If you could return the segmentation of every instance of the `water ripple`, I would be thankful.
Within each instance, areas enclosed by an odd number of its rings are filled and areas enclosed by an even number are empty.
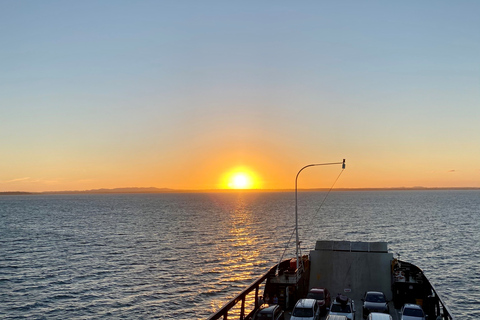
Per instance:
[[[203,319],[279,260],[291,235],[294,222],[292,193],[226,193],[221,194],[109,195],[53,196],[7,196],[0,198],[0,308],[0,313],[7,319],[118,319]],[[391,249],[422,268],[458,318],[473,319],[480,317],[478,305],[480,288],[480,235],[480,199],[478,191],[391,191],[387,192],[332,192],[319,213],[318,206],[325,195],[321,193],[305,192],[299,193],[300,236],[306,254],[318,239],[361,241],[388,241]],[[292,241],[284,256],[294,256]]]

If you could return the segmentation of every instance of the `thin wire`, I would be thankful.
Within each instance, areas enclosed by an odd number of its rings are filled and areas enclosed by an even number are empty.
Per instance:
[[[336,183],[340,177],[344,170],[343,167],[342,169],[332,185],[328,191],[320,205],[316,211],[314,216],[312,218],[310,222],[310,225],[313,225],[313,221],[318,214],[320,210],[325,202],[328,196],[334,187]],[[301,249],[300,247],[299,249]]]
[[[345,169],[342,169],[336,179],[327,193],[324,198],[322,202],[316,212],[315,215],[316,216],[322,207],[327,198],[329,194],[332,190],[334,186],[340,177],[344,170]]]
[[[344,170],[345,169],[342,169],[327,193],[324,198],[322,202],[316,212],[315,215],[316,216],[320,210],[329,194],[331,192]],[[284,252],[282,253],[281,257],[277,266],[276,273],[278,274],[279,267],[280,263],[281,263],[286,251],[288,248],[291,240],[295,231],[295,228],[293,228],[292,233],[290,237],[285,246]],[[301,248],[299,245],[299,249],[301,250]]]
[[[278,276],[278,272],[280,264],[282,261],[286,251],[288,248],[291,240],[295,232],[295,228],[293,228],[291,235],[285,246],[284,252],[283,252],[281,256],[278,264],[277,265],[276,273]]]

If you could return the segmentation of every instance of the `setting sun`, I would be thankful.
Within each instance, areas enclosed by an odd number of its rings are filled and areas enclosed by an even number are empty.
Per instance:
[[[232,179],[230,187],[233,188],[238,189],[242,189],[251,188],[251,186],[253,182],[249,176],[247,174],[243,173],[237,173]]]
[[[259,184],[258,179],[254,173],[248,169],[244,168],[237,168],[224,175],[222,180],[221,187],[225,189],[255,189],[259,188]]]

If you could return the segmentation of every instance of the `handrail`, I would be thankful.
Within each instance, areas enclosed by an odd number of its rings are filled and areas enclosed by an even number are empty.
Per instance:
[[[269,275],[275,272],[277,265],[276,265],[271,268],[264,274],[247,287],[246,289],[232,299],[221,308],[208,318],[207,320],[214,320],[219,319],[223,316],[223,320],[227,320],[228,316],[228,312],[239,302],[241,301],[242,303],[241,309],[240,320],[244,320],[246,318],[245,313],[245,303],[246,297],[251,291],[256,290],[255,295],[255,310],[258,306],[258,291],[261,284],[267,279]],[[250,312],[247,316],[249,316]]]
[[[453,320],[455,319],[453,315],[450,311],[449,309],[443,301],[441,297],[439,296],[432,283],[427,279],[428,283],[429,283],[432,290],[434,292],[438,302],[440,303],[443,309],[441,313],[440,310],[437,310],[438,315],[439,314],[443,314],[443,319],[448,320]]]
[[[401,263],[410,265],[417,269],[422,273],[424,281],[426,281],[431,289],[435,295],[436,307],[436,315],[441,316],[441,319],[446,320],[455,320],[455,318],[440,296],[437,292],[434,286],[430,281],[425,275],[424,271],[419,267],[411,263],[399,260]]]

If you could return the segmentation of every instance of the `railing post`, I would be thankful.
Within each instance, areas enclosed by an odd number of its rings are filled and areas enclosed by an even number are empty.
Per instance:
[[[246,302],[246,296],[255,290],[256,301],[253,303],[258,307],[259,300],[258,297],[260,285],[267,280],[268,276],[273,272],[277,266],[276,265],[267,272],[255,281],[247,288],[238,295],[232,299],[216,312],[206,320],[215,320],[219,319],[223,317],[223,320],[228,320],[228,312],[234,308],[241,299],[242,301],[242,308],[241,313],[242,311],[244,320],[251,312],[245,314]],[[235,316],[239,315],[235,312]]]
[[[245,316],[245,304],[246,294],[244,297],[243,295],[241,307],[240,320],[243,320]]]

